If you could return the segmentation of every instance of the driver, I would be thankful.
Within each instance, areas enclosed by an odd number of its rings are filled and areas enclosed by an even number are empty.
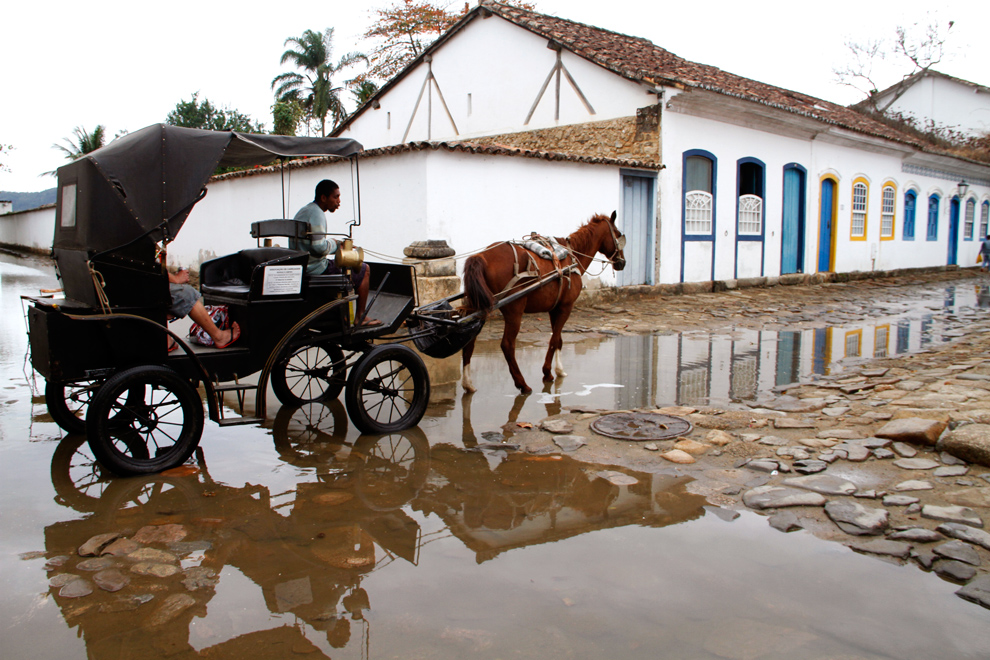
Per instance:
[[[327,236],[326,212],[334,213],[341,205],[339,184],[325,178],[316,185],[314,201],[304,206],[295,214],[294,219],[308,223],[312,237],[305,239],[289,238],[289,248],[309,252],[309,258],[306,270],[307,275],[338,274],[342,273],[332,259],[327,258],[337,250],[337,241]],[[365,309],[370,286],[370,268],[363,262],[360,268],[351,278],[358,294],[356,313],[357,325],[369,327],[381,325],[381,320],[365,318]]]

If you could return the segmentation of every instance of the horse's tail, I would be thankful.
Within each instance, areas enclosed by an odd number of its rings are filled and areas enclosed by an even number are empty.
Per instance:
[[[483,257],[479,255],[475,255],[468,258],[465,263],[463,276],[464,288],[469,312],[483,311],[483,316],[487,316],[494,308],[495,300],[494,295],[487,285],[485,275],[486,263]]]

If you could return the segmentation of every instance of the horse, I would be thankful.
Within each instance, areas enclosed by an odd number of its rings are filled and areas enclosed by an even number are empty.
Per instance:
[[[602,254],[617,272],[625,267],[623,251],[625,240],[615,224],[615,211],[609,216],[596,214],[566,239],[556,239],[568,252],[560,261],[542,258],[520,245],[503,242],[490,245],[482,252],[466,259],[463,277],[466,304],[463,312],[470,314],[480,310],[485,317],[495,308],[497,294],[519,290],[557,269],[566,269],[560,278],[546,283],[523,296],[498,308],[505,320],[501,348],[516,387],[525,395],[532,391],[523,377],[515,358],[515,345],[524,313],[549,313],[552,333],[543,369],[543,382],[552,382],[551,365],[556,357],[556,376],[566,376],[560,358],[562,343],[561,333],[582,288],[581,277],[598,253]],[[476,342],[473,338],[462,350],[462,386],[466,392],[476,392],[470,376],[470,362]]]

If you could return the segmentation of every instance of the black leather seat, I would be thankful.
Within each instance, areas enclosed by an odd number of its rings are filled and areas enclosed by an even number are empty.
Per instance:
[[[278,247],[265,247],[241,250],[240,252],[204,262],[200,269],[201,292],[205,295],[214,298],[242,301],[265,299],[262,293],[265,267],[299,265],[305,269],[308,259],[308,252]]]

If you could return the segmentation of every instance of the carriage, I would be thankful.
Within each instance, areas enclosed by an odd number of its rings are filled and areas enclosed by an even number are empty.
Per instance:
[[[358,157],[360,143],[343,138],[306,138],[207,131],[158,124],[130,134],[59,169],[53,256],[63,295],[30,297],[27,311],[32,365],[46,379],[46,402],[52,418],[69,433],[85,433],[95,456],[108,469],[122,475],[158,472],[184,463],[198,445],[204,426],[203,399],[210,419],[222,425],[264,422],[268,382],[282,404],[295,405],[344,397],[349,416],[360,431],[370,434],[395,432],[417,425],[427,408],[431,383],[421,356],[402,342],[437,334],[423,327],[413,334],[403,328],[415,305],[416,280],[413,266],[379,263],[373,265],[367,315],[382,322],[374,327],[356,325],[353,316],[354,289],[351,274],[363,262],[363,252],[348,237],[335,255],[341,274],[305,275],[308,252],[269,246],[273,236],[305,237],[309,226],[289,219],[259,220],[249,226],[258,246],[206,261],[200,268],[200,292],[207,305],[225,305],[242,334],[232,346],[220,349],[186,342],[167,326],[170,297],[165,255],[217,168],[263,165],[293,157],[324,156]],[[254,393],[254,415],[232,415],[223,397],[235,396],[241,405]],[[180,350],[170,351],[166,335],[176,340]]]

